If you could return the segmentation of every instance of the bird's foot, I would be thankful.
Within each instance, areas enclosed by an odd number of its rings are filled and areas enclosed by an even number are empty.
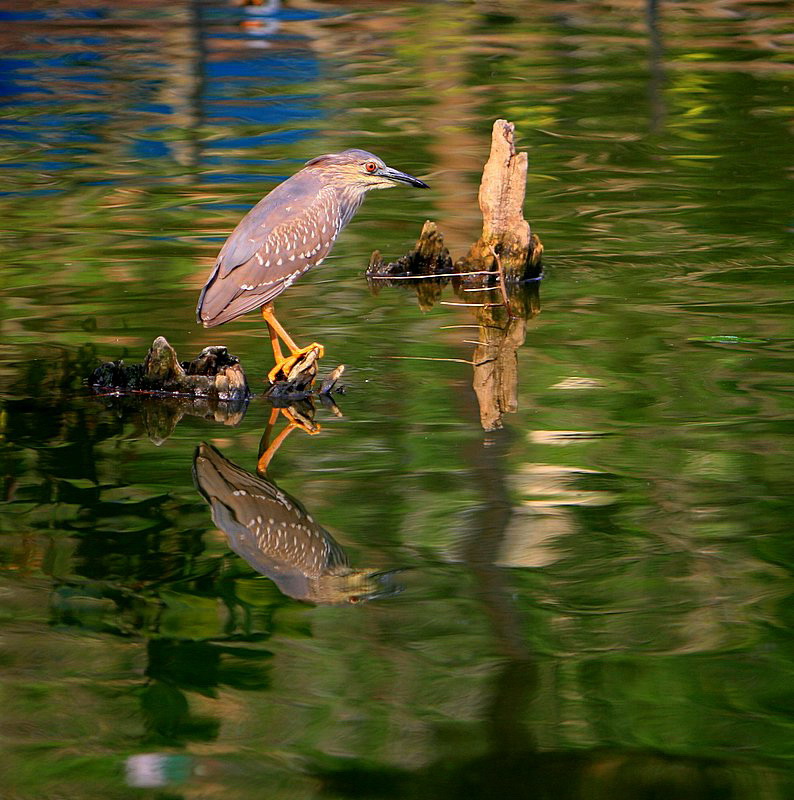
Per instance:
[[[300,380],[301,386],[310,386],[317,374],[317,361],[324,356],[324,347],[315,342],[293,353],[274,366],[268,374],[269,381],[273,384],[281,382],[291,383]]]

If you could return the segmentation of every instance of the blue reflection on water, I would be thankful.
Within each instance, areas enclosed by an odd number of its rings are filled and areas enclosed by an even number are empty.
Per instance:
[[[0,120],[0,137],[26,142],[46,142],[51,146],[75,141],[98,142],[104,137],[103,127],[114,125],[117,115],[103,108],[72,110],[67,105],[101,96],[113,96],[118,92],[119,66],[115,59],[129,47],[138,51],[130,54],[136,74],[141,72],[133,87],[136,94],[142,95],[138,103],[122,106],[124,116],[135,113],[174,116],[179,110],[155,96],[168,86],[168,76],[146,79],[146,71],[153,75],[170,66],[158,63],[153,52],[139,53],[142,42],[118,30],[106,36],[79,32],[58,35],[57,26],[52,32],[23,38],[29,47],[47,45],[48,52],[0,58],[0,105],[15,108],[20,116],[28,109],[47,109],[32,119]],[[199,6],[199,34],[206,47],[205,57],[194,65],[200,80],[195,101],[198,120],[223,128],[241,121],[264,127],[279,126],[294,120],[307,120],[324,116],[316,94],[291,93],[278,96],[251,96],[251,84],[270,87],[314,83],[320,76],[319,62],[305,37],[278,32],[280,21],[321,18],[338,12],[304,11],[267,7],[252,14],[250,9],[238,9],[225,6]],[[66,19],[111,19],[115,16],[112,9],[0,11],[0,20],[28,25],[37,19],[51,23]],[[213,139],[212,151],[291,143],[313,134],[311,127],[297,130]],[[171,156],[168,144],[147,139],[130,144],[130,155],[140,158]],[[234,29],[241,21],[265,15],[274,27],[254,32]],[[48,168],[46,163],[35,164],[28,160],[16,162],[17,168]],[[267,50],[251,48],[253,36],[257,45],[267,45]],[[57,96],[55,103],[43,97]],[[59,129],[54,139],[51,129]]]
[[[110,6],[99,9],[4,10],[0,17],[12,27],[19,22],[22,46],[18,55],[0,57],[0,103],[14,119],[0,120],[0,136],[22,147],[18,158],[3,163],[4,176],[18,169],[23,186],[40,171],[67,172],[105,159],[98,151],[111,138],[116,149],[120,142],[130,158],[147,161],[180,160],[173,144],[187,141],[185,135],[174,138],[171,124],[194,127],[197,133],[190,137],[198,170],[204,165],[253,166],[262,163],[250,155],[259,148],[292,144],[316,133],[310,122],[325,115],[316,91],[278,94],[276,87],[312,85],[321,77],[320,63],[306,36],[285,34],[279,27],[282,21],[322,18],[339,12],[284,10],[276,3],[255,9],[199,4],[196,48],[188,48],[185,79],[197,81],[191,108],[176,107],[161,96],[172,87],[172,65],[163,64],[157,54],[158,39],[137,28],[111,28],[116,18],[128,25],[130,14]],[[59,29],[62,21],[73,19],[107,19],[107,35]],[[207,174],[207,183],[237,183],[261,179],[238,169]],[[88,156],[79,162],[35,159],[57,153]],[[245,20],[267,17],[269,27],[246,30],[239,27]],[[151,126],[152,114],[175,123]],[[260,129],[239,132],[240,122]],[[44,23],[38,31],[29,30],[35,20]],[[171,24],[185,25],[181,19],[168,19]],[[43,145],[48,151],[33,149],[31,145]],[[212,155],[203,153],[208,140]],[[135,126],[137,115],[145,125]],[[134,83],[124,69],[133,71]],[[299,128],[293,128],[296,120],[304,122]],[[15,193],[30,193],[16,186]]]

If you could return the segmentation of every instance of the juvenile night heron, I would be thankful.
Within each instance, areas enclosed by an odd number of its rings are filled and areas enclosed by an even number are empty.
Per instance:
[[[321,155],[307,162],[303,169],[279,185],[265,197],[242,219],[221,249],[212,272],[200,295],[197,308],[197,320],[206,327],[215,327],[259,307],[268,326],[276,363],[268,377],[274,382],[278,375],[286,373],[302,355],[317,347],[322,355],[323,347],[316,343],[300,349],[275,317],[272,301],[302,275],[325,259],[340,232],[357,211],[369,190],[390,188],[400,183],[428,189],[423,181],[388,166],[377,156],[361,149],[350,149],[340,153]],[[279,339],[290,349],[290,356],[283,359]]]
[[[232,463],[212,446],[202,442],[194,454],[193,473],[197,487],[211,507],[213,521],[226,534],[230,547],[255,570],[271,579],[284,595],[316,604],[337,604],[356,603],[395,593],[401,588],[391,582],[391,574],[365,569],[353,569],[341,545],[305,511],[301,504],[264,477],[251,474]]]

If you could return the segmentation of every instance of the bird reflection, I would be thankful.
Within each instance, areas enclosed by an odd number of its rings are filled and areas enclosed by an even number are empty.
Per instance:
[[[195,452],[193,470],[196,487],[211,507],[213,522],[226,534],[230,547],[256,571],[272,580],[282,593],[295,599],[316,604],[346,604],[367,601],[399,591],[399,587],[391,583],[391,574],[351,567],[345,551],[324,528],[318,524],[296,499],[284,492],[262,473],[257,476],[235,465],[209,444],[202,443]]]

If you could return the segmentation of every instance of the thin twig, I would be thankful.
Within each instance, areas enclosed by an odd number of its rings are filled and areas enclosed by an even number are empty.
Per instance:
[[[386,358],[394,360],[413,360],[436,361],[441,361],[457,363],[462,363],[470,365],[473,365],[473,362],[468,360],[463,359],[451,358],[429,357],[401,356],[386,356]]]
[[[450,273],[442,273],[423,275],[400,275],[396,276],[378,275],[371,275],[366,277],[372,280],[412,280],[433,279],[443,277],[457,277],[479,275],[495,275],[499,272],[488,270],[475,271]]]
[[[498,325],[476,324],[461,324],[457,325],[452,325],[440,326],[439,329],[440,330],[463,328],[481,328],[502,331],[505,329]],[[466,305],[472,305],[467,303]]]
[[[444,301],[440,301],[439,305],[457,306],[472,307],[498,307],[502,306],[502,303],[476,303],[464,302]]]

